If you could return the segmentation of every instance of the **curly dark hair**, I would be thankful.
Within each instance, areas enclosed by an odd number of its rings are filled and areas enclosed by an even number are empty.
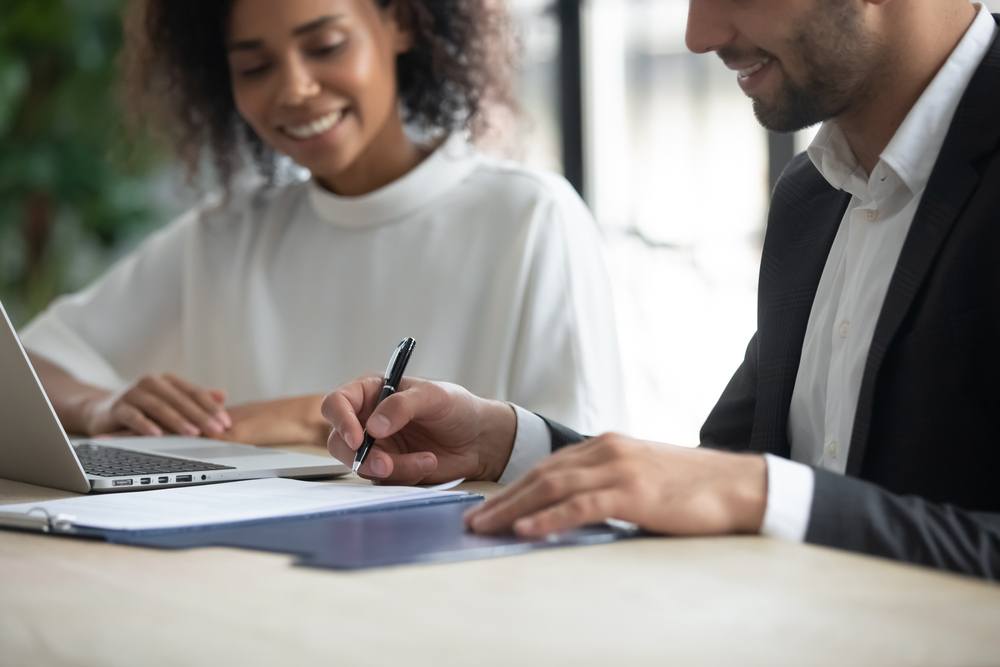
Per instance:
[[[126,15],[122,81],[126,107],[135,127],[150,130],[165,137],[187,166],[190,177],[198,175],[202,155],[207,151],[223,184],[228,187],[247,150],[262,173],[274,177],[275,156],[239,115],[233,98],[225,41],[225,28],[234,0],[135,0]],[[467,129],[476,140],[493,128],[495,113],[517,112],[512,83],[516,49],[503,0],[371,0],[384,9],[394,5],[398,17],[413,33],[414,47],[397,59],[398,91],[405,124],[432,135]]]

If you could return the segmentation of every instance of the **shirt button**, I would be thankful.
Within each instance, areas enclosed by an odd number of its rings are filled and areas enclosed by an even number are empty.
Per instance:
[[[846,320],[840,324],[839,329],[839,334],[841,338],[847,338],[849,334],[850,328],[850,322]]]
[[[838,459],[839,453],[839,443],[835,440],[831,440],[833,441],[828,442],[825,448],[827,458],[834,461]]]
[[[866,219],[870,222],[874,222],[879,220],[880,214],[878,210],[867,210],[865,214]]]

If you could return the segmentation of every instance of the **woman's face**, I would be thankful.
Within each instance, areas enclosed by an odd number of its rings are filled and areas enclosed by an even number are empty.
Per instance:
[[[412,148],[403,131],[397,104],[396,57],[410,46],[410,36],[399,27],[392,10],[382,10],[371,0],[235,0],[228,24],[227,49],[234,97],[239,113],[265,143],[310,170],[324,184],[339,192],[338,182],[359,183],[358,176],[388,161],[400,161],[392,152],[404,153]]]

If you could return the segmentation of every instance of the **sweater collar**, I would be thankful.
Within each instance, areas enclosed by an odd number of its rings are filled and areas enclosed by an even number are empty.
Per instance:
[[[312,178],[309,182],[309,198],[311,206],[320,219],[336,226],[359,229],[380,225],[403,218],[424,207],[465,179],[477,165],[477,153],[462,136],[454,135],[448,138],[415,168],[397,180],[373,192],[355,197],[340,196],[325,189]]]

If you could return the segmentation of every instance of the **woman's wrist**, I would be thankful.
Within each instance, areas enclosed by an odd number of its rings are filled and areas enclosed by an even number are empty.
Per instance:
[[[101,418],[101,412],[106,410],[106,403],[112,392],[95,388],[81,391],[74,395],[64,400],[61,406],[57,408],[61,422],[67,432],[93,436],[98,435],[102,432],[109,430],[107,426],[102,426],[102,422],[108,421]]]
[[[322,415],[322,405],[325,395],[321,394],[302,396],[302,404],[305,411],[303,419],[304,428],[306,429],[310,436],[309,442],[325,448],[326,446],[330,431],[330,425]]]

